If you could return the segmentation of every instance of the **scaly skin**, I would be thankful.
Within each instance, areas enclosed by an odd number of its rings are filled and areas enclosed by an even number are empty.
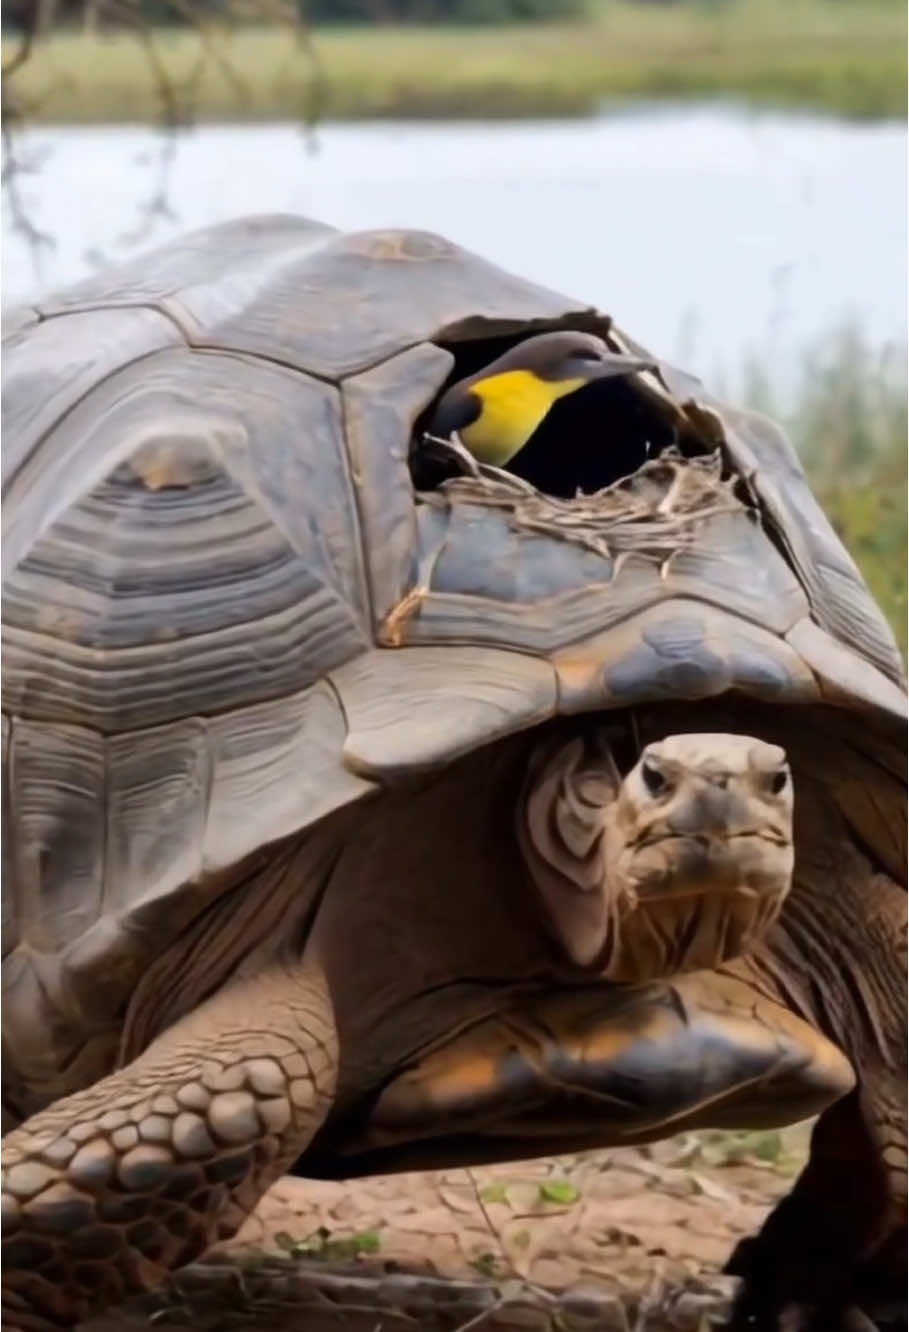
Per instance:
[[[504,771],[483,751],[420,792],[401,790],[363,814],[359,836],[346,840],[309,938],[322,966],[267,970],[229,983],[152,1042],[127,1068],[41,1111],[7,1139],[4,1231],[7,1326],[31,1329],[64,1325],[153,1284],[239,1225],[264,1188],[303,1151],[333,1100],[337,1059],[335,1019],[343,1035],[347,1101],[378,1089],[397,1070],[405,1102],[380,1101],[367,1151],[390,1141],[389,1168],[401,1168],[407,1143],[421,1144],[409,1114],[436,1116],[440,1167],[454,1162],[455,1147],[443,1082],[433,1065],[441,1040],[462,1051],[465,1076],[448,1087],[487,1092],[513,1108],[512,1137],[490,1142],[495,1160],[543,1145],[533,1104],[555,1092],[559,1112],[547,1150],[604,1144],[614,1127],[626,1142],[662,1137],[675,1127],[799,1119],[836,1100],[821,1119],[808,1169],[758,1237],[736,1255],[745,1283],[737,1316],[749,1332],[781,1332],[797,1318],[813,1332],[845,1332],[853,1304],[874,1314],[899,1292],[899,1198],[905,1147],[904,939],[898,907],[906,895],[871,863],[835,810],[805,779],[799,789],[796,883],[777,923],[753,956],[716,972],[641,988],[630,1007],[606,986],[586,1012],[577,974],[565,989],[551,970],[552,942],[526,907],[529,884],[502,827],[510,826],[522,755],[506,751]],[[541,977],[544,1022],[504,1023],[507,1048],[518,1034],[528,1054],[522,1069],[482,1055],[466,1034],[493,1015],[534,1018],[527,976]],[[237,962],[216,931],[197,942],[224,977],[237,975]],[[636,1074],[630,1085],[648,1116],[642,1125],[622,1083],[623,1066]],[[431,912],[414,905],[414,885],[432,884]],[[504,1119],[475,1105],[480,1135]],[[406,1071],[427,1072],[424,1098]],[[522,1124],[522,1095],[530,1088],[529,1119]],[[258,968],[259,948],[243,965]]]
[[[839,873],[853,885],[853,893],[838,892],[839,885],[807,876],[764,949],[751,961],[734,964],[729,970],[748,975],[766,992],[782,978],[792,1001],[849,1055],[860,1079],[856,1090],[824,1111],[813,1133],[809,1161],[790,1194],[773,1211],[758,1234],[736,1247],[726,1270],[744,1279],[729,1332],[775,1332],[797,1315],[799,1332],[852,1332],[862,1309],[876,1329],[906,1328],[906,1117],[905,892],[884,874],[874,873],[859,851],[839,847]],[[809,960],[815,983],[809,990],[802,987]],[[861,967],[863,958],[874,959],[874,966]],[[824,912],[816,910],[823,891]]]
[[[275,967],[234,982],[155,1040],[135,1062],[90,1087],[53,1104],[3,1139],[3,1325],[28,1331],[67,1326],[93,1312],[157,1285],[169,1270],[192,1260],[218,1239],[234,1234],[267,1187],[286,1170],[324,1119],[334,1093],[337,1067],[336,1037],[322,977],[314,967]]]
[[[496,1015],[473,1025],[412,1064],[383,1089],[361,1134],[337,1143],[339,1177],[396,1170],[450,1167],[461,1149],[464,1164],[515,1159],[534,1151],[570,1152],[652,1141],[689,1128],[773,1126],[811,1117],[848,1092],[855,1083],[850,1062],[812,1026],[732,977],[703,971],[644,986],[618,988],[599,985],[529,995],[504,1004]],[[654,1051],[659,1049],[672,1076],[654,1076]],[[524,1117],[531,1113],[536,1135],[529,1138]]]
[[[875,1321],[867,1326],[877,1328],[878,1304],[884,1309],[905,1285],[905,1240],[902,1245],[902,1276],[893,1258],[868,1281],[870,1261],[877,1248],[869,1235],[868,1218],[878,1217],[882,1226],[893,1225],[897,1217],[890,1213],[887,1175],[868,1126],[868,1101],[858,1089],[823,1113],[812,1135],[810,1159],[792,1192],[775,1208],[757,1236],[739,1243],[725,1270],[745,1279],[729,1325],[729,1332],[773,1332],[797,1316],[799,1332],[849,1332],[858,1324],[858,1305]],[[854,1200],[854,1206],[844,1206],[844,1195]]]

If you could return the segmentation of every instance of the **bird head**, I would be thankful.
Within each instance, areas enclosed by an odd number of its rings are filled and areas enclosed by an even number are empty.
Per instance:
[[[429,436],[446,439],[456,434],[478,461],[502,467],[521,450],[557,400],[597,380],[628,375],[651,367],[651,363],[611,351],[602,339],[593,334],[569,329],[532,336],[517,344],[481,370],[453,384],[441,397],[429,426]]]

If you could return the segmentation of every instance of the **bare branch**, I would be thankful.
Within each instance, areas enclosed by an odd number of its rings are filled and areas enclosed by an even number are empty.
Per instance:
[[[324,105],[325,77],[295,0],[225,0],[217,5],[208,0],[166,0],[165,18],[191,32],[199,48],[188,74],[174,74],[158,31],[150,21],[142,0],[24,0],[17,14],[19,33],[9,57],[3,62],[0,104],[2,119],[2,192],[9,228],[24,238],[39,275],[42,253],[54,245],[54,237],[39,227],[21,185],[21,177],[38,172],[44,160],[25,158],[22,132],[40,104],[25,104],[18,77],[41,45],[60,31],[64,23],[81,14],[84,32],[106,31],[130,34],[141,47],[158,108],[155,125],[162,133],[154,157],[149,194],[138,202],[138,225],[119,236],[121,243],[133,245],[145,240],[160,220],[177,220],[171,200],[172,169],[177,155],[179,134],[193,124],[205,74],[212,68],[225,82],[240,114],[251,105],[252,95],[248,82],[232,57],[229,39],[238,27],[249,23],[286,29],[289,49],[302,67],[299,103],[301,124],[311,133]]]
[[[20,178],[25,175],[34,174],[40,169],[42,158],[36,156],[30,163],[19,151],[16,116],[3,108],[0,126],[0,140],[2,144],[2,166],[0,170],[0,179],[7,223],[13,233],[21,235],[28,246],[36,272],[41,273],[41,253],[54,248],[54,238],[35,224],[20,191]]]

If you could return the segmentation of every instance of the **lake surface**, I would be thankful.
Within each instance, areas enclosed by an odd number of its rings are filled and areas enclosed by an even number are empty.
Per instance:
[[[330,124],[318,130],[314,152],[297,126],[283,125],[208,127],[179,136],[169,170],[167,197],[172,215],[157,215],[144,227],[143,206],[155,194],[161,162],[161,139],[141,128],[46,129],[29,134],[25,151],[43,162],[40,172],[21,181],[34,221],[57,239],[36,275],[28,248],[4,218],[3,304],[10,305],[159,243],[181,231],[252,212],[287,211],[309,214],[345,228],[403,225],[436,230],[506,267],[605,309],[638,340],[716,383],[735,384],[746,356],[755,352],[776,379],[789,379],[805,350],[852,321],[874,347],[901,356],[906,337],[906,129],[902,124],[858,124],[714,106],[639,110],[579,122]]]

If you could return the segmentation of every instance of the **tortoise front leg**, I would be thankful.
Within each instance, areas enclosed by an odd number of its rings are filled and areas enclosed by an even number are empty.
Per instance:
[[[689,1128],[774,1127],[810,1117],[850,1091],[855,1079],[850,1063],[835,1046],[803,1020],[737,978],[704,971],[643,986],[592,985],[523,996],[425,1054],[383,1089],[365,1125],[343,1142],[331,1144],[337,1154],[331,1172],[343,1177],[399,1169],[432,1168],[649,1142]],[[320,1172],[326,1163],[303,1161],[302,1170]]]
[[[23,1329],[65,1327],[159,1283],[170,1270],[191,1261],[216,1240],[233,1234],[271,1183],[284,1172],[323,1121],[335,1089],[338,1041],[322,974],[315,968],[290,964],[238,979],[167,1030],[127,1067],[36,1114],[3,1140],[3,1327]]]
[[[827,913],[819,913],[810,898],[803,910],[790,903],[769,937],[766,954],[734,965],[739,975],[750,970],[764,990],[782,973],[801,1008],[848,1053],[859,1077],[856,1090],[824,1111],[813,1132],[809,1161],[790,1194],[774,1210],[757,1236],[741,1242],[727,1269],[744,1280],[731,1328],[773,1332],[796,1321],[799,1332],[847,1332],[855,1320],[850,1305],[865,1311],[879,1328],[906,1329],[906,1167],[907,1117],[905,965],[906,896],[903,888],[883,874],[865,871],[857,854],[838,846],[838,854],[855,887],[850,894],[837,881],[823,900]],[[798,978],[809,958],[815,984],[801,989]],[[805,875],[799,887],[806,898],[816,885]],[[814,920],[824,921],[823,937],[814,937]]]
[[[898,1217],[890,1180],[860,1088],[824,1111],[813,1130],[809,1160],[790,1194],[774,1208],[758,1235],[740,1242],[724,1270],[744,1279],[727,1332],[777,1332],[782,1327],[797,1326],[800,1332],[851,1332],[854,1328],[905,1329],[906,1251],[905,1202]],[[888,1235],[883,1245],[875,1244],[882,1230]],[[875,1321],[862,1323],[858,1309]]]

